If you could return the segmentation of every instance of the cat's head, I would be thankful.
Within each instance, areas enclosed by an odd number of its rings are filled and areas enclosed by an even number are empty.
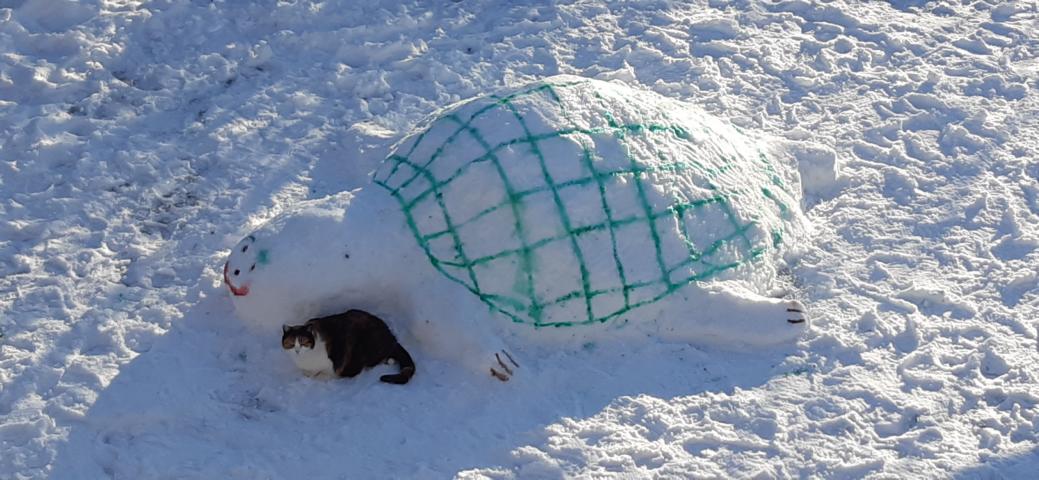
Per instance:
[[[284,350],[293,350],[297,352],[306,349],[306,350],[313,349],[315,345],[315,334],[312,326],[308,324],[293,326],[283,324],[283,330],[282,345]]]

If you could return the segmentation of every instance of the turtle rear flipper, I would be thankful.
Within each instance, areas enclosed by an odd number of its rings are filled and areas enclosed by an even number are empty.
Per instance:
[[[719,282],[686,291],[689,299],[686,305],[697,305],[696,311],[683,312],[665,316],[661,321],[666,323],[660,329],[663,336],[673,336],[672,340],[703,343],[708,339],[715,343],[739,346],[759,346],[793,342],[809,328],[810,323],[806,308],[802,302],[796,300],[766,297],[752,292],[731,282]]]

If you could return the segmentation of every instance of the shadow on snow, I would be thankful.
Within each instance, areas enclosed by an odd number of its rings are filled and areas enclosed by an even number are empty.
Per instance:
[[[72,431],[55,464],[52,478],[193,478],[276,478],[407,477],[452,473],[471,468],[509,464],[509,453],[520,447],[545,441],[543,428],[564,418],[585,418],[598,413],[622,396],[648,395],[664,399],[757,386],[768,381],[783,356],[781,352],[749,354],[710,352],[678,343],[592,348],[570,353],[548,352],[535,355],[517,348],[523,369],[506,385],[488,377],[477,377],[448,363],[427,357],[411,336],[400,335],[417,360],[418,373],[406,387],[379,383],[377,372],[367,372],[353,379],[323,380],[304,377],[279,350],[279,338],[261,338],[243,330],[222,290],[209,290],[206,297],[150,349],[125,366]]]

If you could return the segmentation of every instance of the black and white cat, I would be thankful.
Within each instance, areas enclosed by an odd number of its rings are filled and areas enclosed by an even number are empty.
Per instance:
[[[310,320],[303,325],[283,326],[282,346],[299,368],[312,375],[324,373],[344,377],[354,377],[364,369],[392,359],[400,366],[400,373],[380,376],[380,380],[387,383],[406,384],[415,373],[415,364],[408,352],[400,345],[385,322],[371,314],[358,310],[350,310],[344,313]]]

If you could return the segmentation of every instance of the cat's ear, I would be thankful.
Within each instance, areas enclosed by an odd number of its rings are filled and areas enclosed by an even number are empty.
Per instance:
[[[290,326],[286,324],[283,324],[283,334],[288,332],[290,330]]]

